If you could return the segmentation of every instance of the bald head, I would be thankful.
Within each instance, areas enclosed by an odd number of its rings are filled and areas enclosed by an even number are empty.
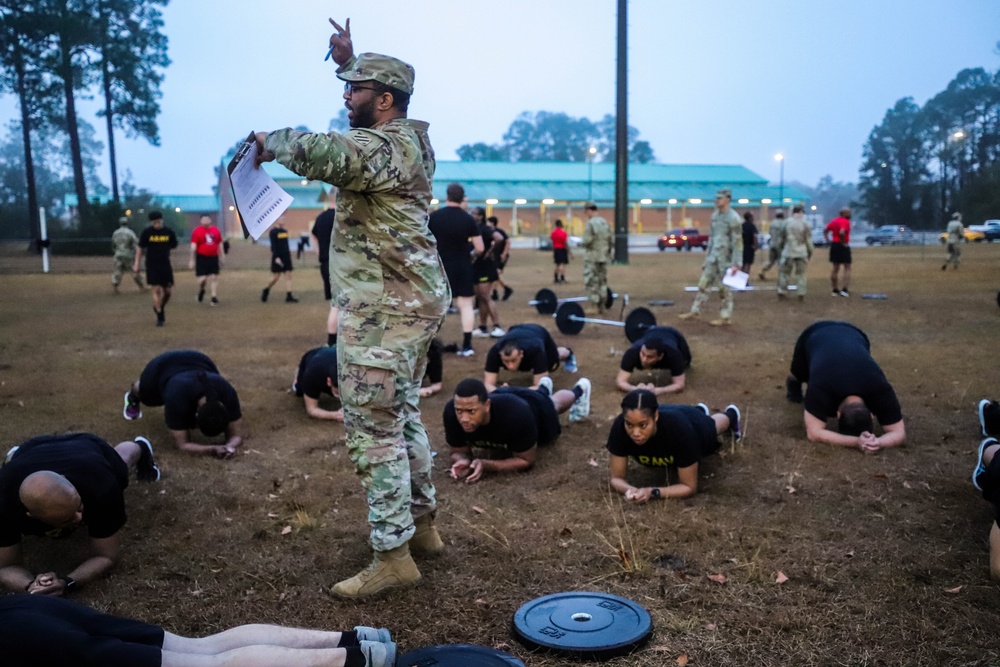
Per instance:
[[[26,477],[19,488],[19,497],[30,516],[48,525],[59,528],[78,525],[82,520],[82,502],[77,490],[66,477],[51,471],[39,471]]]

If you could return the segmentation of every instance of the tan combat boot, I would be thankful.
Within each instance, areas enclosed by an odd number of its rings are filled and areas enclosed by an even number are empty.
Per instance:
[[[710,323],[711,326],[730,326],[732,323],[731,318],[725,317],[721,317],[713,320]]]
[[[684,320],[698,319],[700,316],[700,312],[690,311],[679,315],[679,319]]]
[[[410,555],[408,545],[406,544],[391,550],[382,552],[376,551],[370,565],[353,577],[340,582],[333,587],[332,592],[335,596],[348,599],[368,597],[392,587],[413,585],[420,580],[421,575]]]
[[[434,523],[434,518],[433,514],[428,514],[415,519],[415,532],[408,544],[412,553],[418,555],[436,555],[443,551],[445,546]]]

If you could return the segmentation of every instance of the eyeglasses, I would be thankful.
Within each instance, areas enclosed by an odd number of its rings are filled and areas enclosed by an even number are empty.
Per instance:
[[[346,82],[344,88],[344,94],[352,95],[356,92],[362,90],[370,90],[374,91],[377,89],[370,87],[360,86],[351,82]]]

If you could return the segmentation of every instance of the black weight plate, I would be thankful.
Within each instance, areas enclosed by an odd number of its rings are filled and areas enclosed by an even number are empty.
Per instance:
[[[614,303],[615,296],[610,287],[607,287],[605,301],[604,305],[605,309],[610,309]]]
[[[546,288],[541,288],[536,294],[534,298],[536,310],[540,314],[545,314],[549,315],[555,313],[558,305],[558,301],[557,296],[553,290]]]
[[[395,667],[525,667],[523,662],[510,655],[494,649],[481,646],[461,644],[426,647],[411,651],[397,658]]]
[[[604,659],[627,654],[647,641],[652,632],[652,621],[648,612],[641,606],[630,600],[610,594],[593,592],[566,592],[541,597],[525,604],[515,612],[513,619],[514,633],[518,640],[532,649],[542,649],[571,654],[577,657]]]
[[[556,311],[555,316],[557,329],[563,334],[576,335],[582,330],[585,323],[582,319],[584,316],[584,308],[576,302],[563,302]]]
[[[626,318],[625,323],[625,333],[628,340],[633,343],[640,339],[648,329],[656,325],[656,319],[654,314],[647,308],[639,307],[632,310]]]

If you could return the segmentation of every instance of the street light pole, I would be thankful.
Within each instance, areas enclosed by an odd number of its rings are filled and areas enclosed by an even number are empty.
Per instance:
[[[588,202],[593,202],[592,185],[592,174],[593,160],[598,148],[591,146],[588,149],[587,159],[588,163]]]
[[[779,194],[778,207],[783,208],[784,201],[783,192],[783,181],[784,161],[785,159],[783,154],[779,153],[774,156],[777,161],[779,161],[780,167]]]

